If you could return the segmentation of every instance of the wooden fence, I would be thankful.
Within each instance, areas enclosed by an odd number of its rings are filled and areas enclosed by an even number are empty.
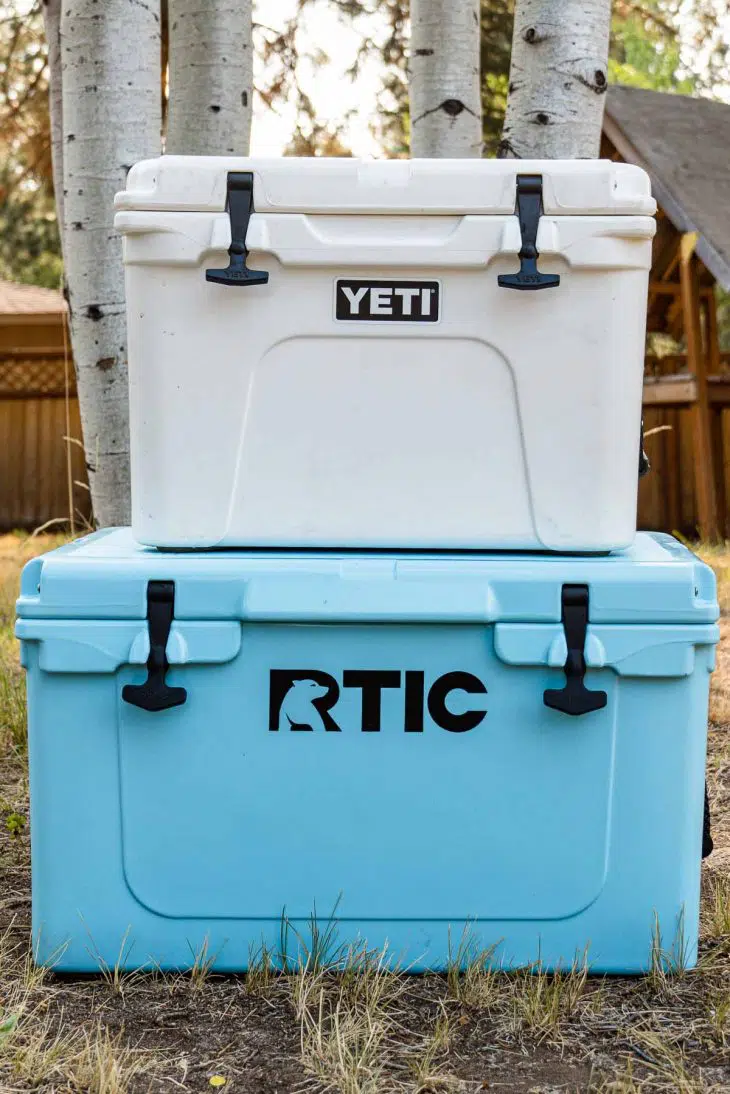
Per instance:
[[[73,439],[81,440],[81,430],[71,362],[68,378],[64,355],[41,348],[0,349],[0,530],[17,528],[34,529],[54,520],[68,520],[71,503],[78,525],[89,520],[90,509],[83,450]]]
[[[678,532],[689,538],[697,538],[700,521],[697,486],[696,408],[697,378],[689,371],[686,355],[658,359],[649,357],[646,363],[643,404],[645,448],[653,470],[640,483],[638,520],[639,528]],[[706,378],[709,405],[708,418],[713,478],[716,485],[717,523],[719,538],[730,538],[730,379],[730,354],[720,353],[716,365],[717,371]]]
[[[66,365],[63,353],[40,346],[19,350],[0,347],[0,530],[37,528],[51,521],[69,519],[69,479],[72,485],[72,503],[79,526],[91,518],[83,451],[80,445],[81,430],[72,364]],[[639,527],[696,536],[698,520],[692,410],[694,378],[684,370],[685,360],[667,358],[659,365],[648,360],[644,396],[645,447],[653,469],[639,484]],[[718,517],[721,534],[730,538],[730,517],[725,500],[730,494],[730,372],[710,379],[715,480],[720,484]],[[723,366],[730,367],[730,355],[723,355]]]

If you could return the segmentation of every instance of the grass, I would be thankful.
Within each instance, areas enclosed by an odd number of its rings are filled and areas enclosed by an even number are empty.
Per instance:
[[[12,752],[19,757],[25,757],[27,745],[25,722],[25,683],[17,669],[9,668],[0,674],[0,749]]]
[[[55,1018],[31,1011],[21,1017],[8,1037],[0,1043],[0,1062],[5,1055],[10,1076],[27,1084],[32,1089],[87,1091],[91,1094],[126,1094],[137,1079],[148,1081],[160,1070],[160,1063],[153,1054],[128,1046],[121,1034],[113,1035],[99,1023],[89,1029],[61,1031]]]
[[[382,1005],[362,1006],[353,1003],[336,980],[331,985],[315,975],[300,979],[296,1005],[300,1024],[301,1056],[305,1070],[325,1085],[348,1094],[378,1094],[384,1084],[386,1045],[393,1028],[391,1018]]]
[[[468,929],[453,938],[446,975],[411,977],[387,950],[372,952],[363,944],[344,948],[338,936],[337,906],[311,918],[304,930],[283,914],[279,942],[252,949],[250,973],[240,977],[218,977],[207,941],[196,947],[190,974],[124,973],[129,940],[122,938],[114,968],[100,962],[98,977],[59,977],[35,965],[29,947],[29,852],[24,685],[11,625],[19,569],[25,559],[56,544],[60,537],[0,536],[0,1090],[76,1094],[166,1094],[207,1090],[363,1094],[464,1094],[484,1090],[524,1094],[559,1090],[565,1094],[714,1094],[730,1089],[730,628],[730,616],[722,621],[722,639],[713,686],[708,780],[717,850],[703,867],[702,945],[699,968],[688,970],[683,932],[655,927],[652,967],[646,977],[602,979],[588,976],[589,955],[581,955],[563,972],[548,973],[539,965],[511,972],[500,969],[497,949],[481,949]],[[721,602],[730,614],[730,550],[702,550],[718,574]]]
[[[195,991],[201,991],[208,982],[217,954],[210,952],[208,938],[206,937],[196,951],[191,949],[193,956],[193,961],[189,976],[191,988]]]
[[[251,996],[265,997],[270,993],[276,981],[279,971],[275,953],[263,940],[258,947],[251,946],[249,950],[248,971],[245,980],[245,989]]]
[[[709,881],[708,888],[707,902],[709,921],[709,933],[714,937],[719,938],[730,937],[730,878],[724,875],[715,876]]]
[[[334,965],[320,966],[313,971],[305,958],[297,972],[287,978],[295,1014],[300,1027],[301,1058],[306,1070],[326,1086],[350,1094],[378,1094],[391,1086],[387,1074],[389,1060],[397,1052],[398,1024],[398,1006],[407,991],[407,978],[394,967],[388,949],[373,953],[362,946],[343,950],[336,947]],[[336,931],[330,920],[329,934],[331,943],[336,942]]]

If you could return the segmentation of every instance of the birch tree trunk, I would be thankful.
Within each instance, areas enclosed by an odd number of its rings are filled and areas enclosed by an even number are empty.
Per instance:
[[[249,150],[253,85],[252,15],[251,0],[169,0],[169,100],[165,152],[173,154],[207,155],[247,155]]]
[[[411,0],[411,45],[409,67],[411,154],[414,158],[480,158],[482,151],[480,80],[480,0]]]
[[[499,155],[503,157],[532,158],[597,158],[599,151],[607,80],[611,0],[516,0],[508,101]]]
[[[60,241],[63,250],[64,200],[63,171],[63,138],[61,52],[60,31],[61,9],[61,0],[43,0],[43,12],[48,51],[49,85],[49,101],[51,132],[51,144],[54,192]]]
[[[129,523],[129,477],[128,396],[124,286],[121,243],[113,228],[113,197],[124,186],[129,168],[138,160],[160,154],[160,67],[159,0],[62,0],[61,30],[64,140],[63,144],[65,257],[72,337],[85,450],[94,515],[98,526]]]

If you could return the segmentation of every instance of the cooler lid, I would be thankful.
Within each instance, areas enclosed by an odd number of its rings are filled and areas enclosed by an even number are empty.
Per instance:
[[[128,529],[101,531],[30,562],[24,569],[18,611],[20,618],[121,620],[146,618],[148,581],[174,581],[176,620],[239,620],[247,622],[459,622],[483,624],[502,622],[560,623],[563,584],[587,584],[590,591],[590,622],[595,623],[709,624],[718,618],[715,577],[711,569],[669,535],[639,533],[630,549],[601,557],[550,555],[537,553],[292,551],[280,550],[165,552],[135,544]]]
[[[226,203],[228,172],[252,172],[254,177],[254,208],[257,213],[273,212],[349,214],[513,214],[516,207],[516,175],[542,175],[544,213],[554,215],[654,215],[656,208],[647,174],[637,166],[604,160],[361,160],[346,158],[281,158],[275,159],[175,156],[170,155],[137,163],[128,173],[126,190],[115,196],[117,210],[224,211]]]

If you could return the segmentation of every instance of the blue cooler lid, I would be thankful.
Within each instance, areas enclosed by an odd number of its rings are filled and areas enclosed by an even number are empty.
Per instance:
[[[175,618],[182,620],[239,620],[247,622],[515,622],[560,623],[562,589],[565,583],[589,585],[591,623],[713,623],[719,617],[714,572],[672,536],[658,533],[638,533],[631,548],[604,556],[571,556],[523,552],[519,553],[289,550],[162,551],[138,545],[127,528],[100,531],[29,562],[24,570],[17,608],[20,618],[118,620],[147,618],[147,583],[152,580],[175,582]]]

